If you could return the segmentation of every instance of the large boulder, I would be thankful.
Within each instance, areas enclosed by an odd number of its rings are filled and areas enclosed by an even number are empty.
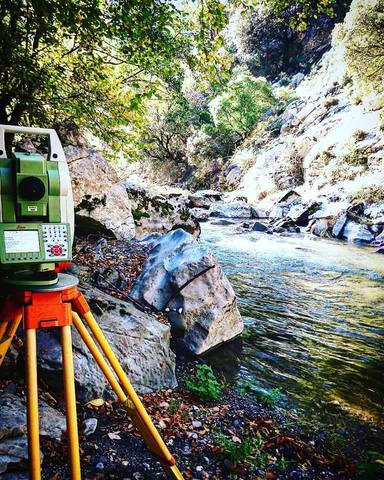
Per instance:
[[[256,209],[251,205],[245,202],[241,201],[235,201],[231,202],[223,202],[212,204],[209,210],[209,217],[232,218],[239,218],[243,219],[258,218],[258,213]]]
[[[0,475],[4,473],[8,470],[18,470],[27,468],[28,460],[27,422],[26,411],[26,404],[25,399],[10,393],[0,393]],[[40,435],[57,441],[61,441],[62,436],[66,429],[66,421],[64,415],[41,400],[39,406]]]
[[[93,312],[111,347],[138,392],[147,393],[160,388],[172,388],[176,386],[175,371],[175,357],[170,348],[170,330],[169,326],[162,324],[152,315],[139,310],[131,303],[118,300],[96,289],[92,289],[84,292]],[[73,328],[74,361],[75,365],[75,380],[78,399],[84,402],[96,397],[111,396],[111,391],[104,376],[83,342],[77,333]],[[61,361],[61,349],[59,340],[55,333],[46,328],[39,332],[38,355],[42,377],[50,387],[56,390],[62,388]]]
[[[357,223],[351,220],[348,220],[345,225],[342,231],[342,238],[346,239],[348,242],[360,244],[363,243],[369,243],[374,240],[374,236],[367,225]]]
[[[134,218],[136,229],[136,237],[140,238],[152,232],[166,233],[177,228],[182,228],[191,233],[197,236],[201,233],[198,221],[194,218],[189,209],[185,198],[181,195],[170,195],[153,193],[143,187],[126,182],[124,184],[127,194],[132,206],[132,213]]]
[[[74,199],[76,227],[78,233],[85,234],[97,232],[110,235],[118,239],[128,240],[133,238],[135,234],[135,226],[130,203],[126,191],[115,170],[99,153],[92,149],[75,146],[68,146],[64,148],[68,163],[72,181]]]
[[[212,203],[214,203],[223,200],[223,193],[215,190],[201,190],[190,194],[188,198],[189,202],[189,206],[193,208],[200,208],[209,209]]]
[[[243,328],[243,324],[237,305],[235,294],[232,287],[222,271],[217,261],[212,254],[205,251],[193,236],[182,230],[178,229],[163,236],[151,251],[142,272],[135,283],[131,294],[137,299],[160,310],[165,311],[174,330],[183,333],[183,340],[186,347],[197,354],[201,354],[241,334]]]

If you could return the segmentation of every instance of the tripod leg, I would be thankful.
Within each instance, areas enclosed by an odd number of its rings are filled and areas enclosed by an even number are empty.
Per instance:
[[[90,351],[92,355],[116,394],[120,402],[126,405],[130,409],[130,413],[134,416],[134,409],[132,410],[128,404],[128,398],[127,396],[121,387],[114,374],[92,337],[84,325],[77,313],[72,312],[73,324],[78,331],[84,342]],[[152,437],[142,434],[145,440],[150,449],[154,451],[157,449]]]
[[[71,476],[72,480],[81,480],[81,475],[79,445],[76,402],[74,379],[74,371],[72,345],[71,326],[63,326],[61,330],[62,354],[65,398],[66,414],[67,430],[70,456],[71,472]]]
[[[183,477],[175,464],[175,461],[151,420],[140,400],[129,381],[125,373],[109,345],[104,335],[93,316],[90,312],[84,315],[85,320],[100,346],[127,393],[133,405],[129,410],[136,425],[151,451],[157,455],[160,459],[163,467],[168,477],[173,480],[183,480]],[[104,369],[99,362],[100,358],[110,372],[110,370],[104,359],[101,355],[95,343],[80,319],[77,313],[73,313],[73,322],[74,324],[104,373]],[[120,396],[116,390],[115,390],[120,400],[127,403],[127,396],[123,393],[124,396]],[[93,354],[96,348],[98,355]],[[92,343],[92,349],[89,347]],[[115,383],[117,381],[113,376]],[[119,384],[119,391],[121,389]]]
[[[29,455],[30,477],[33,480],[41,480],[40,455],[39,428],[38,395],[37,374],[36,343],[36,330],[32,329],[27,329],[25,333],[26,337],[26,359],[27,381],[27,414],[28,436],[28,449]]]
[[[22,308],[16,308],[4,308],[0,315],[4,320],[0,322],[0,366],[1,366],[8,350],[16,333],[22,319]]]

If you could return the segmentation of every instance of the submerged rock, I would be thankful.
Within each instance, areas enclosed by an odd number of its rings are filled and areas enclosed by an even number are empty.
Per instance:
[[[264,232],[268,230],[268,226],[260,222],[256,222],[252,227],[252,229],[253,231]]]
[[[137,279],[131,294],[137,299],[166,312],[173,329],[179,334],[183,334],[183,340],[187,348],[197,354],[201,354],[239,335],[243,329],[243,323],[237,305],[235,294],[232,287],[222,271],[217,261],[211,253],[207,253],[192,236],[183,230],[179,229],[162,237],[157,245],[150,251],[148,259],[141,274]]]
[[[91,290],[85,292],[92,310],[110,345],[135,388],[141,393],[147,393],[159,388],[171,388],[176,386],[175,371],[175,357],[170,348],[170,327],[162,324],[152,315],[141,311],[131,303],[118,300],[96,289]],[[73,334],[75,377],[78,399],[84,402],[96,397],[111,395],[111,391],[104,376],[78,334],[75,330]],[[62,388],[61,362],[61,349],[58,337],[52,332],[47,329],[39,332],[38,355],[41,367],[41,374],[46,383],[53,389],[58,390]]]

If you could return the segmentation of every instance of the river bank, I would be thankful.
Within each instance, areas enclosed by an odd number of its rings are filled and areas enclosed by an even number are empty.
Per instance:
[[[380,395],[380,382],[375,386],[375,370],[367,369],[365,382],[360,383],[353,358],[363,355],[361,348],[367,349],[362,366],[381,359],[369,356],[375,347],[356,329],[346,336],[340,330],[332,331],[333,323],[324,331],[335,302],[345,302],[340,308],[345,317],[352,308],[357,318],[373,297],[377,297],[371,313],[381,305],[382,271],[377,269],[377,254],[333,241],[319,240],[294,234],[282,236],[256,232],[235,234],[236,223],[225,226],[206,223],[202,229],[201,245],[215,253],[234,286],[245,323],[245,330],[242,337],[203,357],[220,383],[220,393],[216,401],[205,403],[186,387],[197,381],[196,370],[201,363],[186,355],[175,340],[177,388],[161,390],[143,397],[145,405],[178,461],[186,478],[215,479],[321,479],[380,478],[380,465],[369,451],[380,452],[384,434],[380,427],[379,409],[373,417],[375,395]],[[115,403],[104,401],[78,404],[81,429],[83,467],[87,478],[146,479],[163,478],[160,466],[145,449],[141,438],[136,436],[126,413]],[[148,256],[149,244],[136,241],[127,242],[94,238],[77,242],[75,249],[75,271],[86,284],[90,281],[118,299],[126,299]],[[59,480],[67,477],[66,442],[43,437],[45,478]],[[345,289],[332,298],[336,286],[350,274],[360,274],[360,282],[354,281],[363,300],[357,305]],[[343,393],[349,390],[361,412],[346,408],[328,396],[336,389]],[[21,376],[1,383],[2,393],[22,396],[25,389]],[[40,396],[58,412],[63,412],[63,398],[43,385]],[[335,338],[352,346],[344,361]],[[316,319],[316,308],[320,319],[310,326],[308,311]],[[158,313],[156,321],[167,324],[166,316]],[[330,282],[327,287],[322,283],[324,272]],[[322,307],[322,297],[328,298],[329,306]],[[361,323],[366,324],[370,317],[366,313]],[[329,357],[338,360],[334,368]],[[308,300],[316,294],[314,305]],[[356,337],[357,344],[350,343]],[[377,324],[377,335],[381,335]]]
[[[384,435],[380,422],[380,400],[382,396],[380,378],[382,325],[377,323],[382,306],[383,269],[376,260],[383,258],[368,247],[360,248],[334,240],[317,239],[313,236],[293,233],[270,235],[264,232],[240,232],[237,221],[218,226],[215,221],[202,224],[201,246],[215,253],[235,289],[245,324],[244,336],[196,360],[187,355],[176,339],[172,347],[176,353],[176,370],[177,388],[160,390],[143,396],[144,404],[176,457],[185,477],[195,479],[354,479],[379,479],[382,474],[375,452],[380,456]],[[146,450],[125,413],[116,403],[95,398],[90,403],[80,402],[78,406],[83,468],[87,478],[146,479],[163,478],[161,467]],[[151,242],[111,240],[93,237],[77,241],[72,271],[78,275],[85,287],[90,283],[119,299],[129,300],[130,290],[148,258]],[[42,439],[44,478],[58,480],[68,477],[65,441],[45,435]],[[197,383],[203,391],[210,390],[212,379],[201,383],[196,374],[200,365],[210,365],[218,382],[218,397],[213,401],[205,402],[190,390]],[[24,396],[24,380],[19,375],[1,383],[2,395]],[[40,395],[57,413],[64,413],[63,398],[43,383]],[[22,479],[11,466],[5,478]],[[168,326],[166,315],[158,313],[155,321]],[[27,464],[18,462],[16,471]],[[345,319],[357,319],[348,325]]]

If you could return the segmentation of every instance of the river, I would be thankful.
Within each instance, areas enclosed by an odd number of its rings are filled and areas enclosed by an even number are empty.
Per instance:
[[[322,415],[333,410],[346,411],[365,419],[383,421],[384,406],[384,257],[368,249],[308,236],[283,237],[258,233],[235,235],[233,226],[219,226],[206,223],[202,225],[202,242],[217,258],[234,287],[245,326],[242,338],[209,354],[207,359],[228,381],[251,385],[255,391],[280,387],[289,403],[304,411]]]

